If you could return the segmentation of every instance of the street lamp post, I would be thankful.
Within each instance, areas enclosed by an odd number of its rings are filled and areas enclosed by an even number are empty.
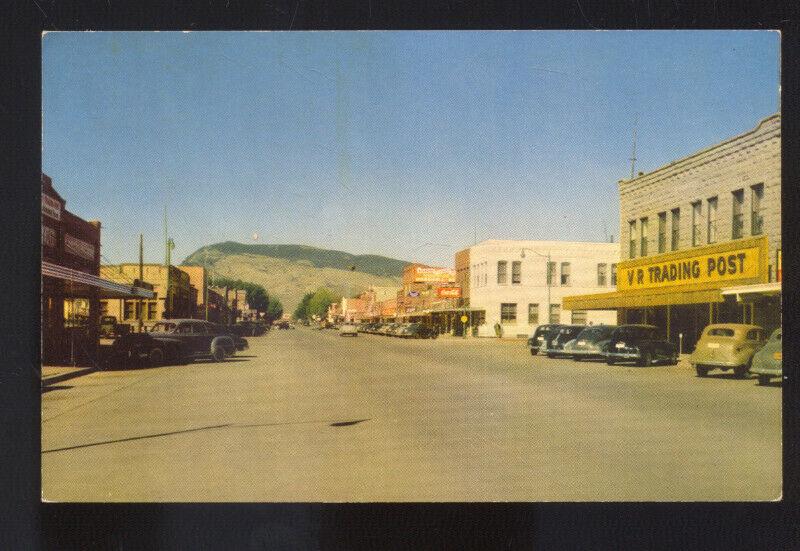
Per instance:
[[[547,312],[548,316],[547,318],[549,324],[550,320],[551,300],[551,287],[552,283],[551,278],[551,258],[550,251],[545,255],[529,248],[523,247],[520,254],[521,258],[525,259],[525,251],[527,250],[543,258],[546,258],[546,275],[547,297]]]

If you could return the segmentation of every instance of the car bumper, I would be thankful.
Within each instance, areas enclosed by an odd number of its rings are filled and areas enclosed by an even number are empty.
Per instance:
[[[638,360],[642,358],[639,352],[608,352],[603,355],[606,359],[619,360]]]
[[[752,366],[749,371],[754,374],[761,375],[782,376],[782,367],[770,366]]]
[[[606,356],[600,351],[596,351],[576,349],[568,352],[573,356],[584,358],[603,358]]]

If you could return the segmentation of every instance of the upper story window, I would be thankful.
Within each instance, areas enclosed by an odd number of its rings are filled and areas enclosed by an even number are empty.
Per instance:
[[[751,234],[755,236],[763,234],[763,222],[762,205],[764,192],[764,188],[763,184],[758,184],[751,187]]]
[[[521,261],[512,261],[512,284],[521,284]]]
[[[680,208],[676,208],[671,210],[671,250],[674,251],[678,250],[680,245]]]
[[[702,205],[702,201],[696,201],[691,204],[692,208],[692,246],[699,246],[701,239],[701,231]]]
[[[647,256],[648,252],[648,217],[640,218],[640,251],[642,257]]]
[[[744,190],[740,189],[732,192],[732,239],[737,239],[743,237],[744,222],[743,217],[744,194]]]
[[[570,262],[561,262],[561,286],[570,286]]]
[[[666,252],[666,236],[667,216],[666,212],[662,212],[658,214],[658,253],[662,253]]]
[[[629,221],[629,258],[636,258],[636,221]]]
[[[507,282],[507,261],[498,261],[497,266],[497,283],[504,286]]]
[[[718,201],[718,197],[712,197],[707,200],[707,242],[710,244],[716,242],[717,238],[717,223]]]
[[[606,275],[607,269],[607,264],[603,263],[599,263],[597,267],[597,285],[602,287],[606,285],[607,279]]]
[[[553,285],[556,278],[556,262],[549,262],[548,266],[547,275],[547,285]]]
[[[616,267],[617,269],[617,264],[612,262],[611,267],[611,278],[610,276],[612,286],[616,287],[617,283],[617,273]]]

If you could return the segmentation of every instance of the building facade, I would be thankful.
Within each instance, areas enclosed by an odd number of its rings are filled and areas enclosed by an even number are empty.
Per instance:
[[[547,323],[584,324],[616,323],[616,312],[612,310],[592,311],[564,308],[562,303],[565,296],[577,293],[598,292],[612,288],[615,283],[612,275],[619,258],[619,243],[487,240],[456,253],[456,270],[465,288],[462,303],[472,334],[478,336],[497,336],[499,327],[501,336],[529,336],[538,325]]]
[[[193,318],[197,300],[190,282],[189,274],[174,266],[166,267],[160,264],[144,264],[142,268],[143,280],[153,285],[154,296],[146,301],[132,298],[108,299],[101,301],[101,310],[103,315],[115,316],[119,322],[131,325],[133,330],[138,330],[140,325],[148,327],[162,319]],[[101,276],[109,280],[130,285],[139,277],[139,264],[104,265],[100,267]]]
[[[670,340],[690,352],[706,324],[720,322],[754,323],[770,330],[780,325],[781,267],[781,116],[777,114],[763,120],[752,130],[645,174],[619,182],[621,251],[616,292],[593,296],[571,297],[566,302],[575,308],[617,308],[621,322],[659,325]]]

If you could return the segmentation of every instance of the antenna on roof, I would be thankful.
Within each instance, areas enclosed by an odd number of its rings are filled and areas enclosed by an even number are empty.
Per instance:
[[[636,149],[636,136],[638,121],[638,114],[636,114],[635,117],[633,130],[632,155],[630,159],[631,163],[631,173],[630,178],[633,179],[635,174]]]

